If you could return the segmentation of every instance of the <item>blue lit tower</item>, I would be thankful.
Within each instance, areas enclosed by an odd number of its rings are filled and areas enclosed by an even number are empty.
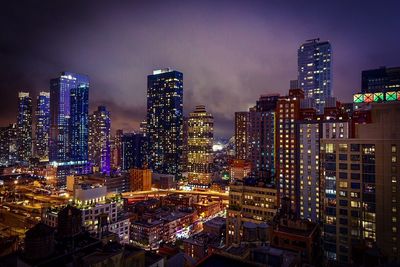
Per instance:
[[[182,153],[183,140],[183,73],[174,70],[168,69],[154,70],[153,74],[148,76],[147,103],[147,129],[149,166],[154,172],[168,174],[173,174],[177,178],[181,177],[182,167],[181,157]]]
[[[110,173],[111,165],[111,155],[110,138],[111,124],[110,113],[105,106],[99,106],[97,110],[93,112],[89,119],[89,159],[94,165],[94,166],[98,167],[100,172],[108,174]]]
[[[69,150],[70,146],[69,137],[70,139],[69,129],[71,110],[70,102],[71,100],[71,90],[82,86],[86,92],[89,87],[89,78],[84,75],[67,72],[62,72],[60,76],[51,80],[50,83],[50,115],[51,119],[50,124],[51,125],[50,132],[50,152],[49,157],[50,161],[61,162],[65,162],[70,160]],[[78,100],[75,95],[73,100]],[[82,116],[87,118],[87,113]],[[80,93],[75,90],[75,94]],[[77,104],[74,108],[78,108]],[[75,118],[79,117],[79,113]]]
[[[70,157],[71,161],[88,161],[88,149],[89,127],[89,84],[80,84],[76,87],[71,89],[70,94],[70,122],[69,126],[70,142]]]
[[[19,92],[18,97],[18,104],[17,127],[17,161],[28,161],[32,154],[32,100],[28,92]]]
[[[316,107],[319,114],[323,114],[325,103],[332,95],[332,57],[331,44],[326,41],[320,42],[318,37],[318,39],[307,40],[304,44],[302,44],[298,50],[298,86],[305,91],[306,98],[311,98],[315,100]]]
[[[36,113],[36,144],[35,148],[36,152],[36,156],[42,159],[48,159],[49,147],[49,142],[50,120],[50,92],[40,92],[37,98]]]

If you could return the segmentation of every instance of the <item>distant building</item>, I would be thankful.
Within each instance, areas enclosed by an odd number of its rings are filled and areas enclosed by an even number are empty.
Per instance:
[[[389,68],[385,67],[381,67],[381,68],[362,71],[361,92],[364,93],[372,93],[385,92],[383,93],[394,91],[400,91],[400,67]]]
[[[249,159],[249,124],[249,112],[243,111],[245,112],[235,112],[235,155],[236,159],[240,159],[245,160]]]
[[[188,121],[188,180],[190,184],[194,184],[209,185],[211,182],[213,171],[213,153],[212,149],[213,143],[213,118],[211,114],[206,111],[205,106],[197,106],[194,112],[190,113]]]
[[[152,182],[152,171],[149,169],[144,169],[134,168],[129,171],[130,175],[130,191],[147,191],[151,190]]]
[[[89,78],[85,75],[68,72],[62,72],[59,77],[55,78],[50,81],[50,113],[51,117],[50,126],[50,153],[49,157],[50,161],[61,162],[66,162],[72,160],[70,153],[70,149],[76,149],[74,152],[74,157],[79,158],[87,158],[87,151],[88,101]],[[72,127],[74,133],[70,134]],[[73,136],[74,140],[70,140]],[[71,98],[73,101],[71,104]]]
[[[123,134],[124,134],[122,129],[117,129],[115,135],[113,139],[112,162],[112,167],[116,169],[120,169],[122,168],[123,156],[123,146],[122,142]]]
[[[90,115],[89,122],[89,159],[100,172],[103,173],[109,174],[111,170],[111,147],[110,140],[111,124],[110,113],[105,106],[99,106],[97,110]]]
[[[182,147],[183,143],[182,139],[183,131],[183,73],[169,69],[153,70],[153,74],[148,76],[147,103],[147,136],[148,146],[149,166],[154,172],[168,174],[172,174],[179,178],[181,177],[182,167]]]
[[[18,105],[17,128],[17,159],[20,161],[28,162],[32,155],[32,100],[28,92],[19,92],[18,97]]]
[[[249,110],[249,153],[249,158],[252,163],[252,173],[253,175],[262,179],[267,183],[275,184],[275,172],[276,174],[275,157],[276,143],[275,138],[276,124],[275,120],[276,114],[276,108],[279,97],[279,95],[262,95],[257,102],[255,107]]]
[[[139,133],[125,133],[122,137],[122,170],[128,170],[134,168],[141,168],[145,167],[146,162],[145,161],[145,152],[146,138],[143,134]]]
[[[325,105],[326,99],[332,96],[332,51],[331,44],[326,41],[320,41],[318,38],[309,40],[302,44],[298,50],[298,83],[299,87],[294,89],[300,88],[304,90],[306,98],[311,98],[315,100],[317,111],[319,113],[323,113]]]
[[[233,160],[232,164],[230,166],[230,175],[231,181],[242,180],[250,175],[251,171],[251,162],[249,161],[237,159],[238,160]]]
[[[49,152],[49,145],[50,123],[50,92],[40,92],[37,98],[36,109],[36,121],[35,152],[36,156],[43,160],[48,160]]]
[[[17,159],[17,136],[18,132],[17,128],[17,124],[13,123],[6,127],[0,127],[0,166],[7,166],[15,164],[15,163]]]

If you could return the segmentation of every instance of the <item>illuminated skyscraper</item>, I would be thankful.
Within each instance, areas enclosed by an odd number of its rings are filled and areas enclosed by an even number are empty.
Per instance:
[[[276,165],[276,169],[279,200],[284,197],[289,197],[291,206],[296,212],[299,210],[299,188],[300,180],[296,177],[297,169],[297,152],[299,140],[298,136],[296,136],[296,123],[300,116],[300,104],[302,99],[304,99],[304,91],[300,89],[291,89],[288,96],[284,96],[280,97],[277,103],[276,116]]]
[[[197,106],[194,112],[190,113],[188,121],[188,179],[191,184],[207,185],[211,183],[212,176],[213,154],[212,148],[213,144],[213,116],[209,113],[206,112],[205,106]]]
[[[235,112],[235,153],[236,159],[248,160],[249,156],[249,112],[243,111],[245,112]]]
[[[110,113],[105,106],[99,106],[97,110],[93,112],[89,119],[89,160],[95,165],[93,166],[99,167],[100,172],[109,174],[111,166],[110,136],[111,126]]]
[[[87,131],[80,131],[79,127],[87,128],[87,105],[88,97],[85,102],[82,97],[86,94],[85,91],[88,91],[89,85],[89,78],[85,75],[68,72],[62,72],[60,77],[55,78],[50,81],[50,113],[51,118],[50,125],[50,152],[49,157],[50,161],[63,162],[71,160],[70,153],[70,147],[72,148],[70,141],[71,136],[69,133],[70,128],[71,108],[70,102],[73,97],[75,107],[73,107],[75,114],[75,132],[73,135],[76,140],[73,148],[77,148],[80,139],[87,139]],[[71,90],[77,88],[79,87],[82,89],[73,91],[75,96],[71,97]],[[80,153],[81,148],[80,146],[79,151],[75,151],[74,154]],[[84,125],[78,126],[82,119]],[[85,111],[85,113],[79,115],[79,111]],[[87,150],[86,152],[86,160],[87,158]]]
[[[183,73],[169,69],[153,70],[153,74],[148,76],[147,103],[147,129],[149,166],[154,172],[166,174],[173,174],[177,178],[181,177],[182,167],[182,162],[181,157],[182,153],[183,137]]]
[[[89,84],[80,84],[76,87],[71,89],[70,94],[70,122],[69,129],[70,137],[70,159],[73,161],[88,161],[88,148],[89,126],[88,114],[89,94]]]
[[[302,44],[298,50],[298,86],[305,91],[306,98],[311,98],[315,100],[317,112],[321,114],[323,113],[326,100],[332,96],[332,69],[331,60],[332,56],[331,45],[328,41],[320,42],[318,37],[317,39],[308,40],[303,44]]]
[[[48,159],[49,147],[49,143],[50,121],[50,92],[40,92],[37,98],[36,115],[36,139],[35,148],[36,156],[42,159]]]
[[[28,92],[19,92],[18,97],[18,105],[17,128],[17,159],[20,161],[28,161],[32,154],[32,100]]]

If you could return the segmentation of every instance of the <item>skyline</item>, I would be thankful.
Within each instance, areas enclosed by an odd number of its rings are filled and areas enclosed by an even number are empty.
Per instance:
[[[139,123],[146,118],[146,78],[154,69],[170,67],[184,73],[184,112],[186,116],[197,105],[205,105],[215,117],[215,137],[231,137],[233,133],[234,112],[248,109],[262,94],[277,93],[284,95],[289,87],[289,81],[297,77],[297,49],[305,40],[319,37],[323,41],[330,41],[332,45],[333,79],[333,95],[343,102],[350,102],[352,94],[358,92],[361,86],[361,71],[382,66],[393,67],[400,59],[396,49],[400,37],[393,34],[400,24],[395,15],[399,3],[388,0],[386,6],[363,2],[363,12],[357,9],[360,0],[348,4],[332,3],[329,7],[329,13],[317,12],[324,4],[316,3],[305,4],[252,1],[250,6],[241,1],[212,3],[208,1],[200,3],[189,2],[149,3],[123,3],[119,6],[108,5],[102,1],[80,3],[76,1],[54,3],[22,1],[18,3],[7,3],[0,17],[2,31],[0,53],[2,79],[0,85],[2,96],[0,102],[1,126],[16,121],[18,91],[29,91],[34,98],[41,90],[49,91],[49,80],[63,71],[71,71],[89,75],[91,81],[90,112],[104,104],[110,110],[113,130],[120,128],[127,130],[139,129]],[[375,16],[368,16],[372,9]],[[209,97],[211,93],[221,97]],[[164,41],[160,47],[160,40]]]

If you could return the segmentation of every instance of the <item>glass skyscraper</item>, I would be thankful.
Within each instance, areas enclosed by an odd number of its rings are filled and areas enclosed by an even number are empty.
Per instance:
[[[153,74],[148,76],[147,103],[147,129],[149,166],[154,172],[166,174],[173,174],[177,178],[181,178],[182,166],[182,162],[181,157],[182,153],[183,139],[183,73],[167,68],[153,71]]]
[[[87,158],[87,138],[88,132],[87,128],[88,124],[88,112],[88,98],[89,80],[88,76],[69,72],[62,72],[60,76],[50,81],[50,114],[51,118],[50,139],[50,150],[49,157],[50,161],[61,162],[65,162],[71,160],[70,153],[70,138],[74,136],[74,148],[78,148],[80,150],[74,152],[74,157],[79,158]],[[74,129],[74,133],[70,135],[71,112],[73,111],[74,120],[73,127],[77,127],[80,129]],[[86,148],[86,153],[79,155],[76,153],[81,153],[85,146]],[[73,99],[74,106],[71,108],[71,99]],[[73,96],[71,96],[71,90],[73,90]],[[84,125],[78,125],[81,121]],[[84,112],[83,114],[79,114],[79,112]]]
[[[332,69],[331,61],[332,57],[331,44],[326,41],[320,42],[318,37],[318,39],[307,40],[304,44],[302,44],[298,50],[298,86],[305,91],[306,98],[310,98],[314,99],[317,110],[319,114],[323,114],[326,100],[332,96]]]
[[[71,161],[88,161],[88,149],[89,127],[89,106],[89,84],[80,84],[76,87],[71,89],[70,96],[70,123],[69,127],[70,141],[70,157]]]
[[[109,174],[111,169],[111,145],[110,140],[111,136],[111,124],[110,113],[105,106],[99,106],[97,110],[93,112],[90,116],[89,123],[89,160],[95,165],[93,166],[99,167],[99,172]]]
[[[32,155],[32,100],[28,92],[19,92],[18,97],[18,105],[17,128],[17,161],[23,161],[27,162]]]
[[[37,98],[36,111],[36,139],[35,148],[36,156],[42,159],[48,159],[49,147],[49,142],[50,120],[50,92],[40,92]]]

